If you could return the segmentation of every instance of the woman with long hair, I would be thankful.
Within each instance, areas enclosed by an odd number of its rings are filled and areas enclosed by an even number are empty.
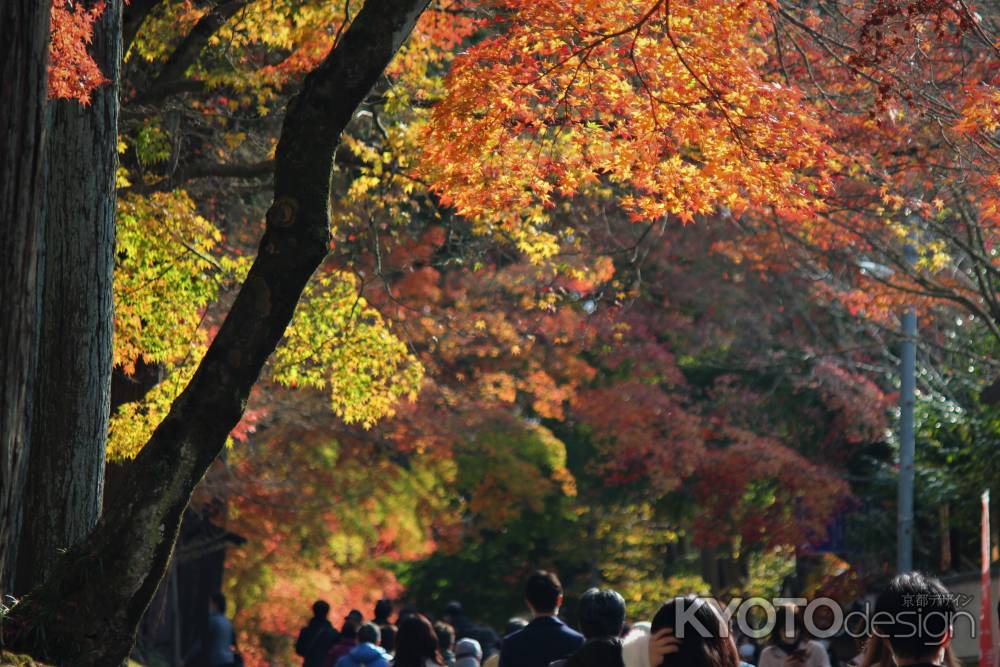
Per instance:
[[[774,628],[771,634],[770,643],[762,652],[757,667],[830,667],[829,657],[824,647],[818,642],[809,638],[804,631],[801,616],[796,608],[791,606],[777,607]]]
[[[740,667],[739,655],[729,627],[717,609],[707,600],[692,596],[675,598],[662,606],[651,621],[648,635],[643,629],[627,637],[623,649],[623,656],[626,667]]]
[[[421,614],[416,614],[399,620],[396,636],[395,653],[392,667],[443,667],[445,663],[439,650],[438,638],[433,626],[427,617]]]

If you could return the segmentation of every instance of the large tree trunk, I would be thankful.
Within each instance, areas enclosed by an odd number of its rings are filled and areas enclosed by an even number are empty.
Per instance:
[[[19,553],[27,555],[17,561],[14,593],[20,596],[42,581],[61,552],[89,534],[100,515],[109,413],[109,398],[113,353],[113,278],[115,242],[115,174],[117,161],[118,85],[121,63],[122,0],[110,0],[95,25],[90,52],[109,83],[94,90],[90,106],[71,100],[51,101],[47,145],[45,249],[41,332],[25,507]]]
[[[39,258],[43,243],[41,207],[43,191],[44,137],[49,31],[50,2],[35,0],[5,0],[0,6],[0,218],[2,237],[0,244],[0,420],[0,593],[9,593],[18,536],[29,443],[34,370],[37,354],[39,326]]]
[[[286,329],[303,288],[328,251],[330,181],[333,155],[342,131],[408,34],[429,0],[368,0],[334,51],[306,79],[302,90],[289,104],[276,154],[275,197],[256,259],[228,315],[192,379],[128,471],[128,480],[109,502],[94,532],[60,559],[53,574],[9,613],[2,629],[7,643],[16,649],[63,664],[117,666],[129,652],[139,620],[163,576],[173,548],[181,516],[197,483],[224,446],[228,434],[240,419],[250,391],[266,361]]]

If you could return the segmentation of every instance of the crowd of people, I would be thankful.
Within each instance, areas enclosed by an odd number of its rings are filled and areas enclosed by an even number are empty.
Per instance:
[[[765,647],[735,630],[712,600],[692,596],[674,598],[664,603],[650,621],[628,625],[625,599],[614,590],[592,588],[582,595],[577,604],[577,628],[571,627],[558,616],[564,600],[561,582],[552,572],[536,571],[525,584],[525,602],[532,615],[531,620],[512,618],[502,637],[468,619],[458,603],[450,603],[437,623],[415,609],[403,608],[392,623],[393,603],[384,599],[376,605],[373,619],[366,621],[361,611],[352,610],[337,629],[329,620],[330,605],[320,600],[313,605],[313,617],[299,634],[295,648],[305,667],[752,667],[830,667],[833,662],[856,667],[958,667],[950,649],[955,602],[938,580],[916,572],[896,576],[879,596],[873,611],[882,620],[872,634],[857,644],[858,652],[851,661],[831,661],[828,645],[811,637],[803,626],[800,609],[780,607]],[[915,600],[921,601],[920,624],[904,621]]]

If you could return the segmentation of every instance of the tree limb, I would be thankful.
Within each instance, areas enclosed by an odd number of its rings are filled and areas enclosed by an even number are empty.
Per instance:
[[[302,91],[290,101],[276,151],[275,194],[257,256],[227,316],[191,380],[130,467],[128,477],[112,498],[92,535],[63,555],[53,575],[6,614],[2,629],[5,646],[60,664],[112,666],[120,664],[131,648],[138,623],[166,570],[184,511],[197,484],[224,447],[228,435],[241,418],[249,394],[266,361],[284,333],[308,280],[327,254],[330,236],[329,201],[334,153],[343,130],[411,30],[430,0],[368,0],[337,46],[305,80]]]
[[[194,64],[209,41],[233,16],[247,5],[250,0],[228,0],[217,5],[200,19],[168,58],[156,78],[145,93],[141,95],[139,101],[143,103],[156,102],[175,92],[174,85],[184,80],[185,73]]]
[[[269,159],[255,162],[243,163],[221,163],[213,162],[191,163],[182,166],[173,173],[150,185],[135,184],[121,190],[143,194],[169,191],[190,181],[205,178],[219,178],[248,179],[261,178],[272,175],[275,169],[275,160]],[[350,151],[339,151],[335,157],[335,163],[340,167],[362,167],[365,163],[358,159]]]
[[[122,52],[126,53],[131,46],[142,24],[147,17],[163,0],[133,0],[125,6],[123,16]]]

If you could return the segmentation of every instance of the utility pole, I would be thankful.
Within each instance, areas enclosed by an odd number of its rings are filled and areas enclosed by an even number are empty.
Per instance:
[[[897,544],[897,572],[910,572],[913,568],[913,498],[915,443],[914,422],[915,392],[915,373],[917,322],[915,307],[909,306],[903,314],[902,325],[904,339],[902,343],[901,357],[900,404],[900,449],[898,489]],[[907,264],[911,269],[916,266],[917,254],[912,239],[904,246],[904,257]]]

